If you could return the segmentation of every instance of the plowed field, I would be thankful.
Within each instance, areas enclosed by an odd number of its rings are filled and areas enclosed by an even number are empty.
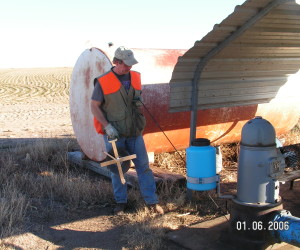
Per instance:
[[[69,90],[72,68],[33,68],[27,69],[0,69],[0,138],[23,138],[60,137],[73,135],[73,131],[69,111]]]

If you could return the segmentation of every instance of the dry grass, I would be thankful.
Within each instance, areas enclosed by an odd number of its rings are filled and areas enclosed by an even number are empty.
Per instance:
[[[14,148],[0,153],[0,181],[1,185],[0,194],[0,223],[1,227],[0,236],[3,237],[13,234],[24,221],[25,217],[32,212],[37,211],[41,218],[46,217],[57,208],[71,210],[87,208],[104,203],[112,202],[112,192],[110,183],[103,180],[95,180],[91,179],[87,172],[73,167],[67,162],[67,153],[74,145],[72,140],[58,140],[42,141],[35,144]]]
[[[122,234],[122,239],[127,243],[130,249],[160,249],[162,245],[162,241],[166,232],[164,219],[151,217],[148,210],[145,208],[137,211],[137,213],[132,214],[128,214],[127,217],[128,223],[126,227],[126,233]]]
[[[25,195],[19,190],[15,189],[15,183],[5,183],[2,187],[0,194],[0,218],[1,226],[0,230],[1,234],[0,235],[2,237],[14,233],[14,229],[21,223],[23,222],[25,215],[29,202]]]
[[[109,181],[91,176],[87,170],[75,168],[67,160],[67,152],[78,149],[78,145],[74,139],[59,139],[41,140],[30,145],[20,146],[0,152],[0,236],[5,237],[17,233],[22,227],[27,218],[33,214],[38,215],[42,219],[47,220],[60,209],[71,211],[82,211],[88,209],[93,209],[103,205],[114,203],[111,185]],[[192,201],[186,201],[186,188],[172,183],[163,183],[158,188],[161,203],[167,214],[161,216],[153,215],[145,206],[138,189],[130,189],[128,199],[129,213],[117,218],[116,226],[125,224],[126,230],[121,237],[129,249],[164,249],[166,232],[191,224],[213,218],[227,213],[225,201],[218,198],[214,191],[200,192],[194,192]],[[223,169],[221,173],[221,182],[230,183],[236,182],[236,169],[239,144],[226,144],[221,146],[223,161]],[[156,156],[156,164],[177,173],[185,174],[185,165],[181,158],[185,158],[185,152],[181,151],[177,153],[165,153]],[[283,136],[287,142],[298,143],[299,124],[288,134]]]
[[[122,220],[126,221],[126,229],[121,238],[126,242],[129,249],[165,249],[166,233],[194,223],[204,221],[224,214],[224,211],[221,211],[220,208],[215,205],[211,199],[216,199],[216,195],[211,192],[204,194],[194,193],[192,202],[187,202],[185,198],[185,192],[179,187],[171,193],[176,195],[177,200],[172,201],[172,195],[169,196],[169,201],[162,200],[166,215],[160,216],[153,214],[145,207],[141,207],[134,213],[129,213],[123,216]],[[220,206],[224,206],[221,201],[217,201]]]
[[[194,223],[204,221],[227,213],[224,208],[225,208],[224,200],[218,199],[215,191],[199,192],[194,192],[193,195],[192,200],[188,201],[186,195],[186,188],[182,186],[173,183],[164,183],[158,188],[160,201],[165,211],[165,215],[161,216],[151,213],[146,206],[138,206],[135,213],[129,213],[123,216],[122,220],[126,222],[126,229],[122,237],[130,249],[167,249],[165,245],[166,233]]]
[[[283,146],[285,146],[300,143],[300,120],[299,120],[295,127],[292,130],[285,134],[278,136],[278,139],[282,142]]]
[[[67,160],[67,153],[79,147],[73,139],[60,139],[42,140],[30,145],[16,147],[0,152],[0,178],[1,184],[0,195],[0,234],[2,238],[17,233],[32,214],[45,221],[50,219],[61,211],[82,211],[88,209],[96,209],[101,205],[114,203],[111,185],[109,181],[91,176],[87,170],[73,167]],[[192,202],[186,202],[186,191],[184,187],[170,183],[163,183],[158,187],[160,201],[167,214],[163,216],[155,216],[146,208],[138,189],[129,190],[128,204],[130,212],[123,216],[122,220],[118,219],[117,225],[126,225],[127,229],[122,236],[130,249],[163,249],[165,235],[167,231],[173,230],[196,221],[215,216],[221,212],[209,196],[216,198],[216,194],[195,194]]]
[[[10,155],[3,157],[1,157],[0,162],[1,166],[0,171],[0,181],[1,185],[0,194],[0,237],[13,233],[15,228],[24,220],[25,214],[28,207],[29,202],[27,198],[19,188],[17,188],[17,180],[11,177],[15,174],[17,166]]]
[[[168,152],[157,154],[155,156],[155,162],[158,166],[162,168],[167,169],[172,172],[179,173],[183,175],[187,174],[186,173],[186,169],[185,164],[186,154],[185,150],[180,150],[182,151],[172,152],[168,153]]]

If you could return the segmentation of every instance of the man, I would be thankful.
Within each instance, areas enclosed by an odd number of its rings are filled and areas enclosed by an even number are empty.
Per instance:
[[[91,106],[91,110],[94,116],[94,123],[96,131],[104,135],[107,151],[111,150],[112,146],[109,140],[118,139],[116,143],[118,148],[125,148],[129,154],[136,154],[137,158],[133,160],[138,177],[141,193],[148,207],[156,212],[160,214],[164,213],[163,209],[158,205],[158,199],[156,193],[156,187],[153,174],[149,166],[149,162],[147,153],[142,135],[142,132],[145,126],[145,119],[140,109],[141,105],[141,80],[139,72],[131,71],[132,66],[138,63],[132,51],[124,47],[119,47],[115,52],[113,60],[114,66],[109,71],[95,79],[95,86],[92,97]],[[119,174],[111,172],[111,176],[115,199],[117,204],[114,210],[114,214],[120,214],[124,212],[127,201],[127,185],[121,183]]]

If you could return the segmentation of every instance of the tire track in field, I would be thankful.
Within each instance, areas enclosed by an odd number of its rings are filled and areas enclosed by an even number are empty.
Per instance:
[[[0,69],[0,138],[5,138],[16,137],[18,138],[42,136],[59,136],[63,134],[73,134],[73,131],[70,118],[69,103],[69,89],[71,78],[72,68],[46,68],[30,69]]]
[[[32,98],[43,98],[45,102],[46,100],[57,103],[68,103],[70,82],[72,69],[70,68],[48,68],[44,69],[22,69],[0,70],[0,104],[12,104],[20,102],[27,103],[32,103]]]

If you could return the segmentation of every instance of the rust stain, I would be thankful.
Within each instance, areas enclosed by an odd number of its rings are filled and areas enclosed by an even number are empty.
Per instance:
[[[89,66],[84,72],[85,80],[85,85],[88,90],[90,86],[91,76],[91,70]]]
[[[100,73],[104,73],[105,65],[106,65],[104,61],[100,60],[102,61],[97,61],[96,64],[97,69]]]
[[[158,56],[156,60],[156,64],[163,67],[170,66],[174,67],[177,62],[178,58],[179,57],[183,55],[186,51],[184,50],[175,50],[169,49],[171,50],[165,50],[165,53],[162,54]]]
[[[240,107],[233,107],[203,110],[198,110],[197,136],[208,138],[216,145],[223,143],[228,143],[240,140],[240,135],[243,124],[251,119],[256,115],[260,115],[271,122],[280,134],[293,126],[298,121],[299,113],[298,104],[297,106],[292,101],[285,106],[281,102],[278,107],[274,104],[252,105]],[[187,147],[189,143],[190,125],[190,113],[186,112],[168,113],[169,103],[170,88],[169,84],[162,84],[156,81],[156,84],[151,84],[143,85],[143,97],[145,105],[157,122],[163,129],[170,139],[178,149],[183,149]],[[73,104],[71,107],[79,109],[78,114],[72,114],[72,121],[77,138],[87,137],[87,140],[79,143],[85,153],[93,158],[95,154],[100,155],[102,151],[101,147],[106,145],[89,139],[95,136],[90,132],[94,130],[92,120],[81,114],[91,114],[90,109],[90,101],[91,103],[90,91],[93,86],[93,74],[97,71],[100,76],[108,65],[109,61],[105,60],[99,55],[94,65],[80,66],[79,73],[81,80],[76,87],[76,91],[80,90],[81,94],[78,101],[78,107]],[[155,152],[172,151],[172,147],[146,110],[143,110],[147,120],[147,125],[144,132],[144,137],[147,150]],[[167,70],[172,71],[180,56],[181,56],[187,51],[183,50],[174,50],[170,49],[155,53],[151,53],[146,50],[144,52],[144,59],[150,58],[151,67],[162,67],[161,75],[163,78]],[[142,51],[139,57],[143,58]],[[156,65],[152,65],[153,60]],[[150,67],[146,70],[152,70]],[[98,52],[105,53],[100,50]],[[294,121],[292,118],[298,119]],[[90,123],[87,123],[88,119]]]

